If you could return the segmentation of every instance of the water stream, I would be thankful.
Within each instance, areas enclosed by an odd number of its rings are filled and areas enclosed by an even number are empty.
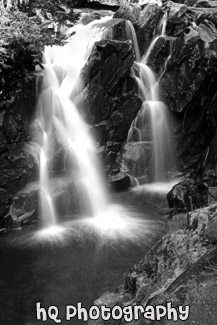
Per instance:
[[[39,148],[39,170],[40,177],[39,181],[40,187],[40,211],[43,227],[52,226],[58,224],[58,216],[51,182],[53,163],[56,154],[54,149],[58,144],[62,149],[60,153],[62,158],[64,171],[61,176],[70,179],[72,183],[76,184],[76,188],[79,195],[80,205],[83,209],[83,212],[95,216],[102,214],[108,206],[108,196],[104,186],[94,143],[88,131],[88,127],[84,122],[77,109],[70,98],[72,91],[78,82],[83,82],[79,77],[80,72],[88,57],[95,42],[101,39],[102,31],[94,27],[92,23],[86,26],[79,24],[70,31],[76,33],[65,47],[46,47],[44,55],[44,79],[36,113],[38,126],[35,133],[35,140]],[[110,18],[106,17],[101,20],[107,20]]]
[[[146,52],[138,62],[138,56],[136,53],[136,61],[134,65],[133,73],[138,85],[140,97],[142,98],[143,102],[142,107],[137,116],[133,122],[128,134],[127,143],[125,147],[125,157],[126,161],[131,161],[130,169],[130,173],[138,180],[140,184],[149,183],[159,183],[163,184],[169,180],[168,173],[167,175],[168,170],[175,167],[172,146],[172,139],[170,131],[170,119],[166,105],[161,101],[159,93],[159,80],[157,80],[152,70],[147,64],[150,55],[158,39],[165,36],[166,24],[166,13],[162,19],[160,26],[161,28],[160,34],[155,36]],[[137,52],[138,45],[137,44],[135,52]],[[135,38],[134,43],[137,42]]]

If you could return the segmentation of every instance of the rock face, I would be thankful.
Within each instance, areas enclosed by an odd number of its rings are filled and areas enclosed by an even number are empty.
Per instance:
[[[137,88],[135,80],[130,75],[130,70],[134,60],[132,46],[129,42],[119,41],[102,40],[96,43],[88,61],[82,71],[81,76],[83,81],[74,98],[75,105],[77,105],[88,124],[92,125],[92,131],[95,135],[100,147],[102,148],[105,158],[105,165],[109,171],[115,162],[117,153],[120,149],[127,136],[131,123],[141,106],[142,101],[137,94]]]
[[[162,97],[170,109],[175,112],[175,117],[183,123],[178,127],[179,140],[177,144],[177,149],[179,157],[183,159],[183,166],[196,174],[201,173],[206,163],[207,155],[211,141],[215,135],[216,131],[217,116],[216,109],[216,91],[214,85],[216,82],[216,57],[215,40],[211,43],[208,50],[205,46],[204,41],[195,36],[190,42],[186,44],[179,38],[173,42],[171,50],[171,58],[161,79],[161,91]]]
[[[0,184],[2,193],[0,207],[1,212],[0,221],[0,228],[3,228],[8,225],[11,225],[7,218],[9,212],[8,205],[11,201],[14,194],[26,185],[26,184],[37,176],[37,171],[35,163],[32,157],[25,149],[26,143],[31,139],[29,133],[29,126],[33,117],[36,103],[36,76],[32,75],[31,76],[27,75],[24,79],[21,88],[18,93],[14,92],[16,96],[13,96],[9,99],[1,101],[0,142]]]
[[[144,307],[149,306],[164,305],[170,301],[174,307],[190,305],[190,317],[186,324],[212,324],[213,319],[217,316],[216,310],[214,307],[217,297],[215,284],[216,278],[217,251],[216,242],[216,232],[217,204],[212,205],[212,206],[197,210],[188,214],[178,214],[168,223],[169,229],[168,234],[161,239],[148,253],[144,259],[134,266],[126,276],[124,285],[114,294],[108,292],[94,303],[99,305],[103,304],[111,307],[115,305],[125,306],[130,305],[140,305]],[[163,325],[175,323],[163,317],[160,321],[152,321],[151,324],[159,324]],[[149,324],[148,320],[144,321],[144,317],[140,317],[139,320],[132,320],[131,325]],[[92,322],[89,324],[104,324],[103,320],[96,322]],[[123,319],[116,324],[128,324]],[[207,294],[212,285],[211,294],[212,298]],[[205,310],[209,310],[207,315],[203,314]],[[107,321],[106,324],[114,324],[111,322]],[[203,305],[199,305],[203,300]],[[200,318],[203,313],[202,319]]]
[[[152,47],[147,63],[154,71],[156,75],[160,77],[160,96],[162,100],[167,106],[174,118],[173,133],[176,140],[177,155],[180,167],[183,171],[188,172],[194,177],[202,175],[208,163],[210,164],[210,159],[215,159],[214,149],[210,154],[211,149],[215,147],[215,140],[217,120],[216,101],[217,92],[215,87],[217,75],[217,22],[216,17],[217,9],[212,1],[212,5],[205,2],[190,2],[176,3],[168,0],[162,8],[157,5],[151,4],[144,5],[143,9],[137,5],[124,3],[114,15],[118,18],[129,19],[134,25],[136,31],[139,47],[142,55],[146,52],[152,42]],[[163,26],[165,26],[165,34],[162,35]]]
[[[209,189],[206,183],[198,182],[191,180],[185,180],[175,185],[167,195],[167,198],[171,214],[175,214],[179,212],[187,211],[191,211],[208,205],[208,197]]]
[[[140,6],[133,4],[123,3],[118,10],[114,15],[114,18],[120,18],[130,20],[134,24],[139,47],[142,56],[146,52],[151,42],[151,41],[159,27],[159,22],[163,15],[163,10],[158,6],[153,4],[149,4],[142,10]]]
[[[216,68],[217,64],[216,56],[217,52],[216,43],[216,29],[214,19],[214,9],[210,12],[203,8],[203,16],[200,10],[189,8],[186,5],[167,2],[167,21],[166,34],[171,36],[162,42],[162,48],[156,45],[156,49],[151,59],[151,66],[157,68],[156,73],[162,73],[160,81],[161,97],[170,110],[174,112],[174,117],[177,123],[178,127],[176,131],[177,135],[177,154],[181,161],[182,167],[187,170],[194,176],[202,174],[207,163],[206,161],[211,142],[216,133],[216,126],[217,120],[216,109],[216,91],[215,87],[217,72]],[[163,61],[167,63],[163,68],[163,74],[159,63]],[[169,50],[169,60],[166,62],[163,56],[168,54]]]

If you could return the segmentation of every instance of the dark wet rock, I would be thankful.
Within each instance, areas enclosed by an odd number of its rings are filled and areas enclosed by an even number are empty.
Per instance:
[[[27,76],[23,83],[22,89],[16,93],[16,97],[1,102],[0,133],[0,173],[1,195],[0,209],[2,213],[0,217],[4,217],[1,221],[0,228],[10,228],[12,225],[10,217],[7,210],[8,210],[8,205],[10,201],[10,195],[12,195],[27,184],[27,182],[35,177],[37,173],[33,159],[25,150],[25,144],[29,139],[28,129],[32,117],[33,117],[36,100],[36,76]]]
[[[1,155],[7,152],[8,151],[7,144],[5,137],[1,129],[0,130],[0,155]]]
[[[36,102],[37,76],[31,75],[24,80],[22,88],[16,95],[16,97],[13,103],[10,103],[9,108],[7,101],[2,104],[1,110],[5,112],[2,123],[2,132],[7,143],[8,144],[22,143],[29,140],[29,126],[34,114]]]
[[[216,8],[202,8],[192,7],[188,7],[187,14],[191,17],[192,21],[196,23],[197,26],[201,23],[205,22],[205,24],[210,24],[210,22],[214,24],[216,26],[217,19],[216,14]]]
[[[33,116],[35,108],[37,97],[36,91],[38,83],[37,82],[37,76],[33,75],[27,75],[23,82],[22,87],[16,95],[13,102],[9,101],[3,101],[1,107],[1,111],[6,111],[3,117],[2,126],[2,131],[7,142],[8,143],[20,143],[28,139],[29,125]]]
[[[217,168],[217,134],[216,134],[210,143],[207,153],[207,156],[205,169],[204,173],[203,178],[211,187],[217,186],[217,172],[216,174]]]
[[[105,146],[106,156],[106,165],[108,169],[115,161],[116,154],[120,149],[123,141],[125,141],[132,121],[136,115],[141,106],[141,100],[137,94],[137,86],[135,81],[130,75],[130,70],[134,60],[134,56],[132,46],[129,42],[112,41],[108,40],[103,40],[96,43],[88,61],[82,71],[82,77],[83,81],[82,85],[74,99],[75,103],[79,108],[87,123],[97,127],[103,123],[103,133],[98,133],[97,140],[100,146]],[[99,140],[99,134],[102,136]],[[111,156],[113,157],[111,161]]]
[[[0,226],[2,222],[4,217],[5,217],[9,209],[9,206],[11,201],[11,197],[8,192],[1,188],[0,189]]]
[[[186,41],[180,37],[171,42],[171,57],[163,74],[160,81],[161,95],[162,99],[173,112],[175,112],[174,117],[178,123],[177,136],[177,152],[183,169],[189,171],[193,177],[202,174],[205,166],[210,143],[215,135],[217,122],[216,103],[216,89],[215,85],[217,81],[216,40],[211,42],[206,46],[203,40],[198,33],[196,37],[191,38]]]
[[[88,0],[73,0],[73,6],[76,7],[86,7],[88,2]]]
[[[171,214],[175,214],[179,212],[186,211],[191,211],[208,205],[208,199],[209,189],[206,183],[198,182],[191,180],[185,180],[175,185],[167,195],[167,198]]]
[[[120,80],[126,77],[129,73],[129,69],[133,62],[133,54],[131,44],[115,41],[105,41],[103,40],[96,43],[89,59],[82,71],[82,78],[83,82],[82,89],[79,89],[79,94],[74,99],[76,104],[86,119],[91,124],[95,124],[107,119],[110,114],[114,111],[117,104],[113,101],[111,96],[115,91]],[[100,109],[97,107],[100,106]]]
[[[30,154],[23,150],[23,148],[18,146],[10,152],[0,156],[0,181],[1,187],[5,189],[11,193],[14,193],[25,186],[26,184],[37,176],[37,171],[36,167],[35,162]]]
[[[36,190],[28,190],[20,192],[15,196],[14,195],[13,201],[10,207],[10,216],[13,221],[15,227],[17,226],[21,226],[35,222],[36,222],[39,214],[38,207],[38,190],[34,189]]]
[[[120,172],[116,175],[111,175],[110,180],[110,187],[112,191],[116,192],[120,192],[125,191],[132,187],[133,186],[132,177],[122,172]]]
[[[171,51],[172,53],[171,58],[167,64],[167,68],[160,81],[161,93],[163,99],[171,110],[178,112],[181,112],[186,109],[186,106],[192,102],[198,94],[200,87],[204,88],[203,81],[208,77],[209,71],[208,61],[212,54],[207,52],[204,45],[204,42],[198,38],[194,38],[190,44],[184,44],[183,40],[178,39],[173,42]]]
[[[133,23],[138,23],[140,16],[141,11],[141,7],[138,5],[128,3],[124,2],[126,3],[123,2],[119,9],[116,11],[113,17],[116,18],[121,18],[126,20],[130,20]]]
[[[171,1],[166,2],[167,17],[166,34],[170,36],[176,37],[179,36],[183,33],[184,29],[190,25],[191,21],[191,19],[190,15],[187,15],[187,11],[188,7],[184,4],[175,3]]]
[[[13,222],[13,224],[5,228],[17,227],[21,227],[35,223],[43,223],[41,214],[40,216],[39,193],[39,186],[38,182],[31,182],[21,190],[14,195],[13,199],[10,199],[10,207],[8,210],[7,215]],[[83,206],[80,204],[78,191],[73,181],[65,180],[67,179],[54,178],[51,182],[51,193],[56,211],[58,220],[67,220],[68,218],[72,219],[72,215],[76,216],[79,213],[86,213],[86,211],[83,211]]]
[[[135,28],[137,38],[140,51],[142,56],[146,52],[149,46],[151,41],[158,31],[160,27],[161,18],[163,17],[163,11],[158,5],[150,4],[146,5],[142,11],[141,7],[135,4],[124,3],[115,14],[113,18],[119,18],[127,20],[130,20],[133,24]]]
[[[147,63],[150,68],[158,75],[160,75],[165,70],[168,58],[170,54],[171,45],[171,41],[162,36],[158,38],[151,52]]]
[[[24,186],[32,179],[36,176],[37,172],[34,160],[25,150],[26,143],[30,140],[29,129],[30,123],[34,115],[34,111],[36,103],[36,93],[37,77],[33,75],[27,75],[20,90],[16,94],[13,99],[2,101],[1,110],[2,111],[0,121],[1,128],[0,129],[0,181],[1,187],[8,191],[12,194],[16,192]]]
[[[140,16],[136,33],[141,54],[142,55],[146,52],[154,36],[159,32],[160,24],[161,20],[163,16],[163,10],[157,5],[152,4],[148,4],[142,11],[140,15]]]

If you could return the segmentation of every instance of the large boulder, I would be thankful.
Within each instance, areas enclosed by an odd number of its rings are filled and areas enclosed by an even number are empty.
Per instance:
[[[197,182],[193,180],[185,180],[175,185],[167,195],[167,198],[171,214],[174,214],[180,212],[187,211],[191,211],[208,205],[208,197],[209,189],[206,183],[201,182]]]
[[[111,171],[111,167],[115,162],[117,153],[120,149],[123,141],[125,141],[131,124],[141,106],[142,101],[137,94],[137,86],[135,81],[131,76],[131,68],[134,61],[134,55],[131,43],[127,41],[102,40],[96,43],[88,60],[81,73],[82,82],[75,95],[74,101],[84,117],[88,124],[92,125],[92,130],[96,137],[100,147],[105,148],[104,153],[106,167]]]

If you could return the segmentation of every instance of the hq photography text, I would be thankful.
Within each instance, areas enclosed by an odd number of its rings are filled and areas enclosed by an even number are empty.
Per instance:
[[[75,305],[65,305],[65,316],[64,321],[71,321],[76,318],[83,321],[94,320],[101,319],[107,321],[111,319],[118,320],[123,318],[125,322],[129,322],[140,319],[142,316],[144,319],[160,321],[160,320],[165,317],[169,320],[177,321],[179,320],[184,321],[188,319],[190,311],[189,305],[173,307],[171,302],[168,302],[165,306],[161,305],[154,306],[150,305],[146,306],[145,309],[142,305],[128,306],[122,307],[117,305],[112,307],[108,307],[104,305],[96,306],[98,305],[93,305],[89,308],[83,307],[81,302],[79,302]],[[59,324],[64,320],[59,317],[59,310],[57,306],[50,306],[47,308],[42,307],[40,302],[36,302],[36,319],[45,322],[48,320],[53,320],[54,324],[55,323]]]

